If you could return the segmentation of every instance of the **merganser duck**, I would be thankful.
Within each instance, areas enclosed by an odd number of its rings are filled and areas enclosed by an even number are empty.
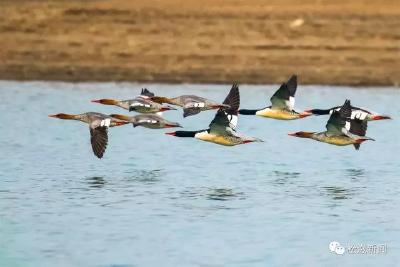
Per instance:
[[[295,93],[297,88],[297,75],[292,75],[289,80],[285,83],[283,83],[270,99],[272,105],[265,108],[256,110],[244,109],[239,110],[239,114],[244,115],[255,115],[274,119],[285,120],[291,120],[303,118],[308,116],[312,114],[306,112],[300,113],[294,110],[295,97]]]
[[[349,100],[346,100],[342,107],[338,111],[336,110],[333,111],[326,125],[327,131],[318,133],[312,132],[301,132],[291,133],[288,135],[297,137],[314,139],[318,141],[339,146],[343,146],[352,144],[358,150],[361,143],[367,140],[371,140],[374,141],[374,139],[365,136],[367,127],[367,121],[356,118],[351,118],[351,114],[352,110],[351,105]]]
[[[92,100],[91,102],[104,104],[105,105],[114,105],[130,111],[135,111],[139,113],[156,113],[171,110],[177,110],[170,106],[164,106],[151,100],[154,94],[145,88],[142,90],[140,95],[133,99],[129,100],[122,100],[106,99]]]
[[[125,121],[124,121],[113,118],[107,115],[95,112],[88,112],[83,114],[73,115],[61,113],[53,115],[48,115],[50,117],[67,120],[77,120],[89,124],[90,133],[91,137],[91,141],[92,149],[94,153],[98,158],[102,158],[107,146],[108,142],[108,128],[122,125],[130,123]]]
[[[380,120],[391,119],[391,117],[390,116],[378,114],[374,112],[369,111],[365,109],[352,106],[351,107],[351,117],[352,119],[357,118],[361,120],[365,120],[369,121]],[[304,111],[315,115],[331,115],[334,111],[338,111],[341,107],[339,106],[328,109],[312,109]]]
[[[179,131],[167,133],[165,134],[180,137],[189,137],[198,139],[204,141],[215,143],[220,145],[231,146],[253,142],[262,142],[262,140],[257,138],[249,137],[244,136],[237,133],[235,129],[237,124],[238,116],[238,111],[240,103],[240,98],[238,85],[234,84],[231,89],[228,95],[223,103],[224,104],[217,112],[214,118],[210,124],[208,129],[196,131]],[[225,108],[225,105],[230,107],[229,109]]]
[[[178,123],[169,121],[160,116],[156,114],[144,114],[133,116],[128,116],[117,114],[111,114],[110,116],[114,118],[132,123],[134,127],[141,126],[152,129],[172,128],[175,127],[183,127]]]
[[[187,117],[190,116],[195,115],[203,111],[214,109],[225,108],[229,108],[229,106],[225,104],[221,104],[217,102],[201,97],[193,95],[182,95],[177,97],[171,98],[157,96],[149,97],[154,101],[161,104],[166,103],[182,107],[183,109],[183,117]]]

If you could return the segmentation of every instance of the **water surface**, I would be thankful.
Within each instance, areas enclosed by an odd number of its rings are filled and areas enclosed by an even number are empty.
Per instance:
[[[297,93],[296,105],[299,110],[312,107],[323,108],[341,104],[347,97],[356,105],[392,115],[396,120],[369,123],[368,136],[375,138],[376,142],[365,142],[357,152],[352,146],[338,147],[288,136],[288,132],[303,130],[310,131],[323,131],[328,117],[323,116],[294,121],[278,121],[249,116],[240,116],[238,132],[264,139],[264,143],[225,147],[190,139],[180,139],[165,135],[163,130],[152,130],[128,125],[110,129],[108,146],[104,159],[98,160],[91,151],[88,126],[79,122],[50,119],[46,115],[60,112],[79,113],[90,111],[127,114],[120,108],[90,103],[91,98],[132,98],[145,86],[159,94],[170,96],[193,93],[222,101],[229,90],[230,85],[178,85],[111,83],[90,83],[0,82],[0,266],[281,266],[395,266],[400,260],[400,190],[399,131],[399,90],[392,88],[360,88],[300,86]],[[268,105],[269,99],[277,86],[253,86],[241,85],[241,108],[260,108]],[[380,255],[336,255],[329,252],[328,245],[333,239],[345,245],[360,244],[387,244],[387,253]],[[182,110],[164,113],[166,118],[180,122],[188,129],[205,129],[214,116],[214,110],[183,119]]]

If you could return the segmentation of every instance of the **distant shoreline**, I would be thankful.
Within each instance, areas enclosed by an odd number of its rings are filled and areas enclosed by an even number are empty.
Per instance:
[[[0,52],[0,80],[39,80],[77,82],[93,81],[98,82],[118,81],[166,83],[205,83],[224,84],[236,81],[247,84],[278,84],[286,80],[292,74],[298,74],[300,85],[400,86],[400,33],[394,30],[400,28],[400,7],[395,0],[374,0],[365,4],[363,0],[346,1],[341,0],[328,4],[317,1],[271,0],[267,2],[258,0],[240,1],[206,0],[200,3],[190,0],[184,2],[177,0],[157,1],[156,5],[144,0],[130,1],[117,0],[105,1],[18,1],[4,0],[0,5],[0,38],[2,45]]]

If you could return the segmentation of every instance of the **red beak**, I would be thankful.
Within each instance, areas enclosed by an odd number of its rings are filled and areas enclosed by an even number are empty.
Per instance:
[[[167,124],[166,123],[165,128],[170,128],[179,127],[181,126],[171,124]]]
[[[167,135],[176,136],[176,132],[167,132],[169,133],[164,133]]]
[[[376,115],[372,117],[372,120],[378,120],[391,119],[391,117],[389,116],[380,115]]]
[[[91,102],[96,103],[101,103],[101,101],[99,100],[91,100]]]
[[[48,115],[48,117],[57,118],[57,115]]]
[[[116,125],[119,126],[124,125],[129,123],[131,122],[122,121],[116,122]]]
[[[295,136],[296,138],[296,133],[288,133],[289,136]]]
[[[309,116],[313,114],[312,113],[305,111],[299,115],[300,118],[304,118]]]

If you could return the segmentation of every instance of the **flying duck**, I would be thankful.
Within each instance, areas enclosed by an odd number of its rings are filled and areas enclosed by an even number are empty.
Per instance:
[[[390,116],[378,114],[374,112],[369,111],[365,109],[352,106],[351,107],[351,117],[352,119],[357,118],[361,120],[365,120],[369,121],[380,120],[391,119],[391,117]],[[304,111],[315,115],[331,115],[334,111],[338,111],[341,107],[339,106],[328,109],[312,109]]]
[[[157,96],[149,97],[153,101],[161,104],[166,103],[182,107],[183,109],[183,117],[186,117],[198,114],[202,111],[211,110],[209,109],[229,108],[229,105],[223,104],[201,97],[193,95],[182,95],[177,97],[171,98]]]
[[[126,121],[133,124],[134,127],[141,126],[152,129],[172,128],[175,127],[183,127],[178,123],[169,121],[160,116],[156,114],[142,114],[134,116],[128,116],[117,114],[112,114],[109,116],[120,120]]]
[[[177,110],[170,106],[164,106],[151,100],[151,97],[154,97],[154,93],[150,92],[147,88],[143,88],[140,95],[133,99],[129,100],[121,100],[107,99],[91,100],[95,103],[100,103],[106,105],[114,105],[130,111],[135,111],[139,113],[156,113],[171,110]]]
[[[295,93],[297,88],[297,75],[292,75],[289,80],[285,83],[283,83],[270,99],[272,105],[265,108],[256,110],[244,109],[239,110],[239,114],[244,115],[255,115],[270,118],[282,120],[291,120],[303,118],[308,116],[312,114],[306,112],[300,113],[294,110],[295,97]]]
[[[179,131],[167,133],[165,134],[180,137],[189,137],[198,139],[204,141],[215,143],[220,145],[231,146],[253,142],[262,142],[261,139],[251,137],[247,137],[237,133],[235,129],[237,124],[238,116],[238,112],[240,101],[239,89],[237,84],[233,84],[233,85],[228,95],[224,101],[222,106],[217,112],[214,118],[211,122],[208,129],[196,131]],[[225,108],[225,106],[229,106],[230,108]]]
[[[374,141],[374,139],[365,136],[367,128],[367,121],[356,118],[351,118],[352,108],[349,100],[346,100],[342,107],[338,110],[334,110],[331,115],[326,125],[326,131],[318,133],[312,132],[301,132],[291,133],[288,135],[297,137],[314,139],[318,141],[339,146],[344,146],[352,144],[358,150],[361,143],[367,140],[371,140]]]
[[[122,125],[130,123],[128,122],[116,119],[104,114],[93,112],[88,112],[83,114],[73,115],[61,113],[53,115],[49,115],[49,117],[68,120],[77,120],[89,124],[90,133],[91,137],[91,141],[92,149],[94,153],[98,158],[102,158],[107,146],[108,142],[108,128]]]

